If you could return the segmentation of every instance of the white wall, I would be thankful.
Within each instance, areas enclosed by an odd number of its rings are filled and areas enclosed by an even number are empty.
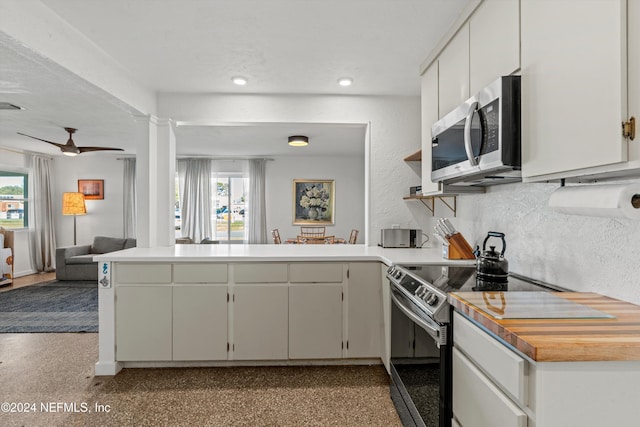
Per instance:
[[[631,219],[605,218],[560,214],[547,207],[549,196],[559,184],[512,184],[490,187],[484,195],[467,195],[458,197],[458,216],[452,220],[473,245],[481,245],[488,231],[500,231],[506,233],[507,249],[505,255],[511,271],[581,292],[595,292],[635,303],[640,305],[640,222]]]
[[[275,157],[273,161],[266,162],[266,189],[267,225],[268,229],[278,228],[283,240],[290,237],[294,239],[301,229],[299,225],[293,226],[293,179],[326,179],[335,180],[335,224],[326,226],[326,234],[347,239],[352,228],[363,231],[365,222],[365,210],[364,183],[365,179],[364,157],[316,157],[312,158],[296,157]]]
[[[53,166],[54,196],[53,194],[57,247],[73,245],[73,216],[62,216],[62,193],[67,192],[74,192],[78,190],[77,179],[104,179],[104,200],[86,200],[87,215],[77,217],[77,244],[91,244],[95,236],[123,237],[123,176],[124,170],[123,161],[119,160],[114,156],[102,154],[97,155],[85,154],[75,157],[58,156],[54,159]]]

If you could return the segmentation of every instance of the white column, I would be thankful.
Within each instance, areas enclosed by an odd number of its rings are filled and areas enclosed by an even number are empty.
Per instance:
[[[174,229],[175,179],[175,132],[171,121],[151,116],[138,117],[140,125],[138,140],[136,147],[136,186],[137,208],[136,227],[137,247],[146,247],[171,246],[175,244]]]

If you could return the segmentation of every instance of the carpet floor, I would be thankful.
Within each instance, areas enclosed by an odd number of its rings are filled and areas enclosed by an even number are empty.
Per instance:
[[[0,333],[79,332],[98,332],[98,290],[96,282],[90,281],[54,281],[37,284],[0,293]]]
[[[389,395],[389,378],[383,366],[237,367],[227,368],[125,369],[113,377],[94,377],[93,371],[98,352],[98,334],[1,334],[0,339],[0,402],[35,404],[35,410],[16,412],[0,412],[0,425],[5,426],[293,426],[374,426],[395,427],[401,425]]]

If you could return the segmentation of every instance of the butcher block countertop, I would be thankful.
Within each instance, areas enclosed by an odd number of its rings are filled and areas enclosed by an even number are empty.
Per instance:
[[[613,316],[613,318],[519,318],[499,319],[486,313],[481,308],[489,302],[499,308],[502,304],[509,305],[509,292],[461,292],[449,294],[449,301],[455,309],[470,318],[531,359],[537,362],[610,361],[640,361],[640,306],[594,293],[568,292],[551,293],[554,295]],[[519,303],[522,308],[524,317],[542,304],[539,293],[531,291],[529,305],[522,305],[521,294]]]

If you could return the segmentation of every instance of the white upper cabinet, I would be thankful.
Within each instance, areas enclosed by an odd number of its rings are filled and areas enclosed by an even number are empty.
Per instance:
[[[439,116],[440,118],[447,114],[469,98],[469,26],[468,23],[461,27],[455,35],[449,42],[438,58],[438,88]]]
[[[470,95],[473,95],[501,76],[510,75],[520,69],[520,1],[485,0],[474,13],[471,17],[469,23],[469,87]]]
[[[605,167],[602,171],[613,171],[624,167],[628,157],[628,140],[622,136],[621,123],[627,119],[627,2],[623,0],[589,1],[578,0],[521,0],[522,141],[522,176],[529,181],[577,176],[590,172],[584,168]],[[636,1],[630,1],[630,6],[637,9]],[[637,21],[628,20],[632,25],[637,25]],[[629,77],[637,80],[637,75]]]
[[[431,179],[432,142],[431,131],[431,126],[439,119],[438,108],[438,62],[437,60],[421,75],[421,132],[422,138],[421,142],[422,154],[421,167],[422,189],[422,194],[425,195],[435,194],[441,192],[441,184],[432,182]]]

